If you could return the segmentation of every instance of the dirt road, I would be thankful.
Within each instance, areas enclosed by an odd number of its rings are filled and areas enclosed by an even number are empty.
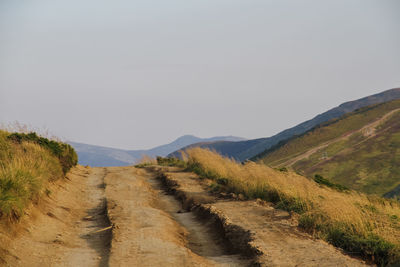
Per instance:
[[[66,181],[59,181],[49,186],[50,196],[43,198],[39,204],[31,207],[27,212],[22,221],[17,224],[4,224],[0,226],[0,264],[6,266],[95,266],[108,266],[108,260],[111,237],[111,231],[98,231],[110,225],[105,211],[106,205],[104,190],[104,177],[106,173],[105,169],[87,169],[79,165],[69,173]]]
[[[161,185],[154,175],[143,170],[130,167],[124,168],[109,168],[109,173],[106,178],[106,193],[108,200],[108,210],[110,219],[116,226],[113,232],[113,241],[110,258],[110,266],[225,266],[247,266],[249,261],[237,255],[232,255],[215,230],[210,226],[198,219],[195,214],[182,210],[182,205],[172,196],[167,194],[161,189]]]
[[[204,185],[197,176],[167,168],[139,169],[132,167],[88,168],[78,166],[72,170],[66,181],[58,181],[48,188],[52,193],[38,204],[31,207],[20,223],[0,225],[0,265],[5,266],[197,266],[248,266],[254,264],[258,266],[360,266],[364,265],[361,261],[348,257],[335,248],[322,241],[314,240],[305,234],[299,232],[287,212],[276,210],[264,203],[219,198],[209,194]],[[170,177],[168,181],[161,177]]]

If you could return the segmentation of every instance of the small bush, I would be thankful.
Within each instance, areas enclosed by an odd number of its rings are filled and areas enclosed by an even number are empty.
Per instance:
[[[306,211],[308,206],[305,202],[298,198],[284,197],[286,198],[283,198],[279,201],[277,202],[275,207],[279,209],[282,209],[288,211],[292,211],[296,212],[300,214],[305,212]]]
[[[210,188],[210,192],[214,193],[218,193],[222,191],[221,185],[217,183],[213,183],[208,187]]]
[[[184,161],[177,158],[170,158],[166,157],[166,158],[158,156],[156,159],[158,164],[162,166],[174,166],[179,167],[186,168],[186,163]]]
[[[329,180],[318,174],[317,173],[314,177],[314,181],[319,184],[324,185],[331,188],[341,192],[345,191],[349,191],[349,187],[348,189],[346,186],[330,182]]]
[[[288,172],[288,169],[286,167],[282,167],[278,169],[280,172]]]
[[[223,185],[228,185],[228,179],[226,178],[217,178],[216,181],[218,184]]]

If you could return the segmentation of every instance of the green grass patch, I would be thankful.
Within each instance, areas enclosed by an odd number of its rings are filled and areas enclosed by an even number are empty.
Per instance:
[[[373,261],[379,266],[386,266],[392,264],[396,265],[400,263],[400,257],[399,259],[400,252],[398,247],[394,244],[385,240],[374,234],[363,235],[357,232],[346,224],[340,223],[326,223],[327,219],[324,215],[307,213],[300,216],[299,222],[299,226],[308,232],[315,234],[316,230],[318,232],[318,236],[335,246],[341,248],[350,253]]]
[[[139,168],[143,168],[153,165],[153,163],[147,162],[143,163],[142,163],[134,165],[134,167]]]
[[[350,189],[345,186],[339,184],[333,183],[327,179],[322,176],[318,174],[317,173],[314,177],[314,181],[319,184],[324,185],[328,187],[336,190],[339,191],[343,192],[344,191],[350,191],[348,190]]]
[[[177,167],[186,168],[186,162],[177,158],[161,157],[159,155],[156,159],[158,164],[162,166],[173,166]]]

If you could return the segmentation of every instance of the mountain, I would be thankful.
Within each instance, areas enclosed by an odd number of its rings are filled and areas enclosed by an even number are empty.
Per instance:
[[[281,143],[257,156],[259,161],[272,167],[279,168],[286,167],[311,178],[318,174],[331,181],[365,193],[383,195],[389,197],[399,195],[400,191],[400,99],[362,108],[341,117],[319,125],[301,135]]]
[[[159,156],[165,156],[172,152],[194,143],[203,142],[211,142],[223,140],[230,141],[241,141],[245,139],[239,137],[229,136],[221,136],[209,138],[201,138],[191,135],[185,135],[168,144],[159,146],[148,150],[127,150],[105,147],[73,142],[72,141],[68,142],[77,151],[79,159],[79,164],[83,165],[87,165],[95,167],[112,166],[121,166],[130,165],[138,162],[144,154],[152,157]]]
[[[196,144],[195,146],[212,149],[225,156],[233,158],[237,160],[242,161],[252,158],[282,141],[292,137],[296,135],[300,135],[311,129],[317,125],[339,117],[345,114],[360,108],[375,104],[383,103],[391,100],[400,99],[400,88],[395,88],[376,94],[353,101],[347,102],[316,116],[312,119],[304,122],[296,126],[281,132],[271,137],[248,140],[236,142],[232,142],[222,141],[210,143],[204,143]],[[171,156],[176,156],[180,153],[171,153]]]

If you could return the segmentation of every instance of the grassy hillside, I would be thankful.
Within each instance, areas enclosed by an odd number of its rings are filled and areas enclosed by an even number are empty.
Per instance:
[[[209,189],[214,192],[226,192],[240,194],[249,199],[259,198],[274,203],[276,208],[283,209],[293,212],[294,217],[298,217],[300,227],[309,232],[351,253],[371,260],[380,265],[386,265],[390,263],[400,263],[400,204],[396,201],[370,196],[330,184],[325,184],[324,180],[314,181],[290,171],[278,171],[264,165],[251,162],[241,164],[229,159],[222,157],[218,154],[205,149],[193,148],[186,151],[187,156],[184,162],[180,162],[175,159],[158,160],[161,164],[185,166],[187,170],[195,172],[201,177],[208,178],[214,180]]]
[[[223,142],[201,143],[184,148],[183,150],[195,146],[214,150],[224,156],[235,158],[236,160],[243,161],[254,157],[266,150],[269,149],[282,141],[297,135],[300,135],[320,124],[342,116],[347,113],[354,111],[357,109],[371,105],[385,102],[400,99],[400,88],[394,88],[380,93],[352,101],[347,102],[318,115],[312,119],[301,123],[291,128],[285,130],[271,137],[235,142]],[[172,156],[179,156],[179,152],[170,154]]]
[[[174,158],[159,160],[159,164],[183,166],[188,170],[196,173],[202,178],[208,178],[214,181],[210,186],[211,192],[223,192],[241,194],[246,198],[251,199],[259,198],[275,204],[276,208],[291,211],[293,216],[298,218],[299,226],[306,231],[352,254],[361,256],[383,266],[392,263],[400,264],[400,206],[399,202],[371,196],[347,189],[341,186],[330,183],[323,179],[312,180],[291,171],[273,169],[265,165],[252,162],[241,164],[205,149],[197,148],[187,149],[184,163]]]
[[[70,145],[51,140],[38,136],[34,133],[27,134],[11,133],[0,130],[0,218],[17,219],[22,215],[24,210],[30,202],[35,201],[44,193],[49,193],[46,188],[46,184],[50,181],[54,181],[64,176],[72,166],[77,165],[77,155]]]
[[[272,167],[286,167],[294,170],[309,177],[319,174],[332,181],[363,192],[382,195],[396,188],[400,183],[400,100],[393,101],[363,108],[348,114],[340,118],[318,126],[299,137],[293,138],[259,155],[256,159]]]

